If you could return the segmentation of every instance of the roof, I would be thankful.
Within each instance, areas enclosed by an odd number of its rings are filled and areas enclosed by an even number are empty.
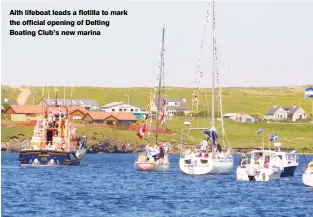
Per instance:
[[[100,107],[103,108],[108,108],[120,105],[125,104],[124,102],[113,102],[106,104]]]
[[[98,102],[96,100],[82,99],[65,99],[65,105],[83,106],[99,106]],[[49,99],[49,101],[46,97],[44,100],[48,105],[54,105],[55,103],[55,99],[53,98]],[[61,98],[57,100],[59,105],[64,105],[64,99]],[[41,102],[37,103],[40,104],[40,103]]]
[[[278,110],[282,108],[283,110],[287,112],[288,115],[293,115],[297,110],[301,108],[302,107],[296,106],[277,106],[277,107],[270,109],[267,113],[266,111],[265,115],[271,115],[275,114]]]
[[[79,112],[80,110],[83,114],[87,114],[88,112],[88,111],[85,107],[81,106],[68,106],[67,109],[68,107],[68,112],[71,113],[78,110]]]
[[[40,114],[45,110],[47,106],[44,105],[42,108],[42,105],[9,105],[5,111],[6,112],[9,108],[13,109],[14,112],[18,114]]]
[[[292,115],[293,114],[299,109],[301,108],[297,106],[293,107],[295,106],[282,106],[282,108],[286,111],[287,110],[289,111],[287,111],[288,115]]]
[[[185,111],[189,110],[186,102],[184,99],[185,98],[172,98],[168,97],[167,100],[167,102],[178,102],[179,104],[179,106],[166,106],[167,110],[178,110]],[[160,101],[159,110],[163,109],[162,108],[162,99],[163,99],[162,97]],[[158,100],[156,97],[154,100],[154,104],[156,105],[157,108]]]
[[[4,110],[5,110],[5,108],[2,104],[1,106],[1,111]]]
[[[223,115],[225,118],[225,116],[229,116],[240,115],[239,113],[228,113]]]
[[[266,115],[273,115],[282,107],[277,106],[277,107],[271,109],[264,114]]]
[[[248,114],[243,114],[242,117],[245,118],[254,118],[254,117]]]
[[[18,102],[16,100],[6,99],[7,100],[2,100],[1,104],[17,105],[18,105]]]
[[[98,120],[104,120],[111,116],[119,120],[137,120],[136,116],[133,113],[129,112],[89,112],[88,114],[93,118],[91,119]]]

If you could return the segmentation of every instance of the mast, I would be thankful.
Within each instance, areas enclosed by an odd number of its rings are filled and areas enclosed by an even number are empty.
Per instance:
[[[162,42],[161,49],[161,63],[159,68],[160,68],[159,74],[159,78],[158,95],[157,107],[156,124],[156,145],[158,145],[158,134],[159,122],[160,104],[160,97],[162,81],[162,75],[164,63],[163,64],[164,56],[164,41],[165,27],[163,26]]]
[[[212,6],[213,14],[212,12],[213,26],[212,24],[213,28],[213,53],[212,74],[212,101],[211,118],[211,127],[215,127],[215,120],[214,111],[215,113],[214,106],[215,108],[214,99],[215,101],[214,97],[215,79],[215,7],[214,0],[212,2]]]

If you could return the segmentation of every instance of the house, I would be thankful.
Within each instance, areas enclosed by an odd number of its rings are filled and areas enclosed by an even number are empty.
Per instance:
[[[247,114],[232,113],[228,113],[228,114],[223,115],[224,120],[231,120],[242,123],[253,123],[255,120],[251,115]]]
[[[185,98],[169,98],[168,96],[166,106],[166,111],[165,115],[172,116],[176,114],[178,112],[183,112],[186,116],[189,112],[189,110]],[[155,98],[152,104],[151,109],[152,113],[154,113],[154,115],[157,111],[158,100],[159,99]],[[161,111],[163,106],[162,104],[162,100],[161,98],[159,105],[159,111]]]
[[[81,106],[87,109],[88,110],[98,110],[100,107],[97,101],[96,100],[82,99],[65,99],[59,98],[57,102],[58,105],[62,106],[66,105],[67,106],[73,105],[74,106]],[[56,105],[54,97],[49,99],[45,98],[45,99],[39,101],[37,104],[40,105],[43,103],[45,105]]]
[[[43,112],[46,108],[46,106],[36,105],[10,105],[5,109],[4,113],[5,119],[15,121],[20,121],[37,120],[42,119],[42,116]]]
[[[140,113],[141,111],[142,110],[138,107],[122,102],[113,102],[108,104],[107,104],[100,107],[100,110],[104,112],[125,112]]]
[[[277,120],[290,119],[294,122],[297,120],[306,119],[307,117],[307,115],[305,111],[300,107],[295,105],[291,106],[278,106],[275,104],[272,109],[271,109],[267,112],[265,114],[264,118],[268,120]]]
[[[111,126],[115,126],[119,129],[127,129],[131,124],[136,122],[138,120],[137,119],[133,113],[129,112],[89,112],[83,117],[83,121],[86,123],[97,124],[105,124]]]
[[[78,123],[80,123],[85,115],[89,112],[88,111],[85,107],[81,106],[67,106],[69,115],[71,121]]]

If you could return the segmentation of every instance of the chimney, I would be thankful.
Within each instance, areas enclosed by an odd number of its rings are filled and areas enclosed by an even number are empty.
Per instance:
[[[296,104],[295,105],[294,103],[293,108],[296,108]]]
[[[277,106],[277,104],[275,104],[274,103],[273,108],[276,108]]]

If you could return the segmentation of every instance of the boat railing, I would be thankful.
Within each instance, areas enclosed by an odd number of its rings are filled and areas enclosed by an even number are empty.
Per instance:
[[[22,141],[22,145],[21,149],[24,150],[30,149],[30,145],[29,141]]]

